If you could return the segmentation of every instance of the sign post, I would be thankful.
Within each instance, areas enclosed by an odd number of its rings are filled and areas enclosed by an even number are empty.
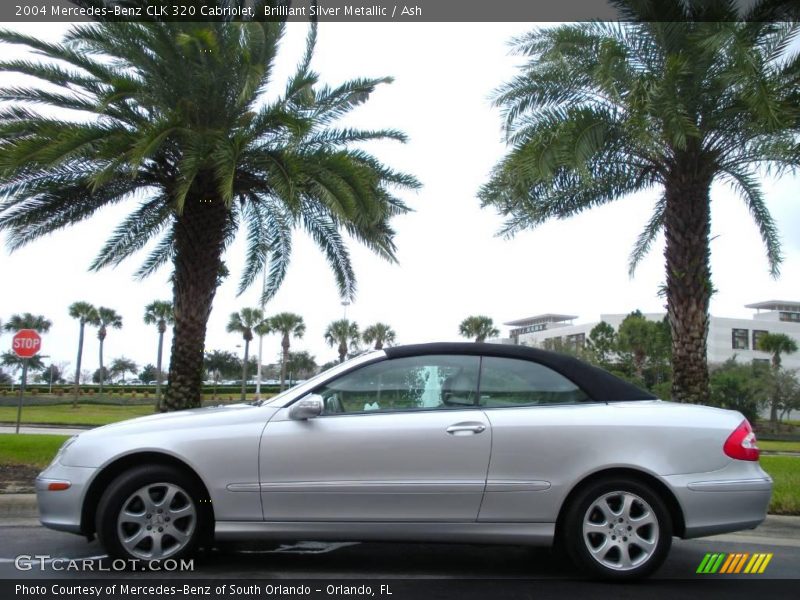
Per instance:
[[[25,391],[29,359],[38,354],[41,348],[41,337],[34,329],[21,329],[12,337],[12,349],[17,356],[23,359],[22,377],[19,394],[17,416],[15,433],[19,434],[24,391]]]

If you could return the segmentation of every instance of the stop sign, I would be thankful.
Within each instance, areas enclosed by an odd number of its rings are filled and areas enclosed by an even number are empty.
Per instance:
[[[22,358],[30,358],[36,355],[41,350],[41,337],[34,329],[21,329],[13,337],[12,348],[16,355]]]

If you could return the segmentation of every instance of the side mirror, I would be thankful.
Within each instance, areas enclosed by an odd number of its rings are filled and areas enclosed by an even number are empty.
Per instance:
[[[289,411],[289,417],[294,420],[305,420],[316,417],[322,414],[324,409],[324,400],[319,394],[311,394],[292,405]]]

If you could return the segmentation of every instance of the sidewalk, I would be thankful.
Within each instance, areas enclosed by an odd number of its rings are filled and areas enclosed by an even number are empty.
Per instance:
[[[56,426],[50,426],[42,425],[32,426],[22,425],[20,428],[20,433],[27,434],[73,435],[77,435],[91,428],[92,427],[70,426],[72,427]],[[15,426],[11,425],[0,425],[0,434],[15,434]]]

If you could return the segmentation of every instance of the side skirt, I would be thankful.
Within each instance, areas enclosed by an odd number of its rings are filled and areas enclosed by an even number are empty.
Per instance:
[[[220,541],[273,540],[366,541],[401,541],[500,544],[547,546],[553,543],[555,523],[494,523],[478,522],[456,523],[406,522],[309,522],[217,521],[215,528],[215,539]]]

